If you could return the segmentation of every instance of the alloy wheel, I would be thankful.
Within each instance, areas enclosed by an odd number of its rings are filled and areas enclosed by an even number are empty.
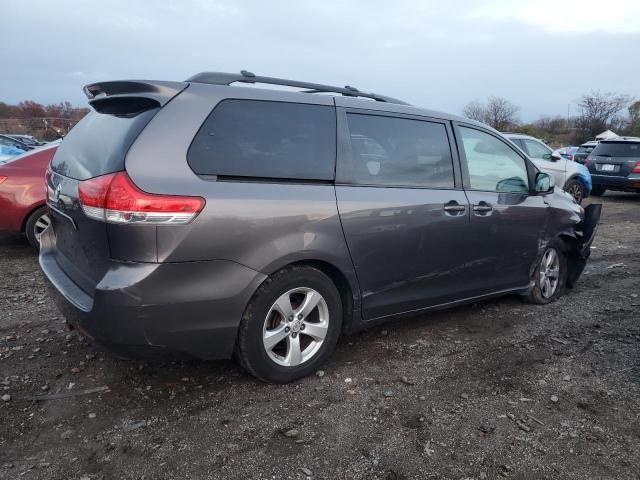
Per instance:
[[[34,235],[38,243],[40,243],[40,240],[43,233],[51,224],[51,220],[49,214],[45,213],[37,219],[34,225]]]
[[[326,301],[320,293],[313,289],[305,287],[301,287],[288,291],[280,296],[271,307],[265,319],[263,330],[263,345],[269,358],[279,365],[289,367],[295,367],[311,359],[320,349],[328,333],[329,327],[329,311]]]
[[[572,195],[575,200],[579,205],[581,201],[583,196],[582,188],[579,184],[574,184],[569,187],[568,192],[571,196]]]
[[[544,298],[548,298],[552,297],[558,287],[560,271],[560,259],[557,251],[553,248],[548,248],[544,254],[541,261],[539,277],[539,284],[541,293]]]

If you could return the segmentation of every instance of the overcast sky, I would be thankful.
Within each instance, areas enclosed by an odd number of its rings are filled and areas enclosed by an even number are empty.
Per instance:
[[[339,85],[348,85],[400,98],[419,106],[458,114],[467,102],[495,95],[508,98],[520,107],[520,119],[527,121],[543,115],[567,115],[567,105],[589,90],[613,91],[640,97],[640,0],[469,0],[422,1],[418,0],[322,1],[176,0],[2,0],[3,21],[0,30],[0,100],[11,104],[28,98],[45,103],[68,100],[77,105],[87,104],[81,86],[95,81],[136,78],[182,80],[201,70],[237,72],[243,68],[259,74]]]

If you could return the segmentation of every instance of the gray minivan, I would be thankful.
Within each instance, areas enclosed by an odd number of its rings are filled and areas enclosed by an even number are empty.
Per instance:
[[[84,88],[94,111],[81,120],[60,145],[47,174],[47,200],[53,220],[41,239],[40,263],[52,295],[70,324],[96,343],[123,353],[134,354],[161,349],[186,353],[206,360],[235,356],[246,370],[265,381],[288,382],[313,372],[329,357],[340,335],[372,326],[390,318],[515,293],[537,303],[551,303],[576,282],[584,267],[600,213],[599,204],[582,209],[506,139],[486,125],[442,113],[414,108],[399,100],[340,87],[256,76],[244,70],[241,74],[201,73],[184,82],[122,81],[95,83]],[[249,88],[247,84],[267,84],[297,88],[301,91]]]

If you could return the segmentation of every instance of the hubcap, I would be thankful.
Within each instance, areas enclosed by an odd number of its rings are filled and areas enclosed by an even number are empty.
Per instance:
[[[34,235],[39,244],[42,234],[46,229],[50,225],[51,221],[49,214],[45,213],[40,217],[37,220],[34,225]]]
[[[555,292],[557,288],[559,280],[560,265],[558,253],[554,248],[547,249],[542,258],[540,268],[540,276],[539,281],[541,293],[544,298],[550,298]]]
[[[313,289],[305,287],[301,287],[289,291],[280,296],[272,306],[265,319],[263,330],[263,345],[270,359],[279,365],[291,367],[299,365],[309,360],[318,352],[324,341],[328,332],[329,322],[329,313],[327,304],[322,295]]]

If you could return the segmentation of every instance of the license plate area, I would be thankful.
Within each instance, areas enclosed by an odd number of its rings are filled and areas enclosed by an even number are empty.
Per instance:
[[[599,171],[606,172],[615,172],[618,170],[618,166],[613,164],[600,164],[599,167]]]

